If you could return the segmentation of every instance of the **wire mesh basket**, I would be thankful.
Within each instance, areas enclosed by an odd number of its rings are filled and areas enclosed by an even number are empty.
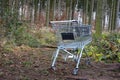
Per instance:
[[[56,34],[57,40],[59,45],[62,44],[69,43],[85,41],[91,39],[91,25],[86,25],[80,24],[75,20],[68,20],[66,21],[54,21],[52,22],[52,26]]]

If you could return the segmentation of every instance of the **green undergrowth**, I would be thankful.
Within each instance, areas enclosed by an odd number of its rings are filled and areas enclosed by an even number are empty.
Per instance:
[[[37,29],[33,28],[35,29],[30,28],[30,26],[23,24],[19,25],[20,26],[15,29],[16,30],[11,31],[12,33],[13,34],[9,36],[11,37],[4,38],[7,40],[5,41],[4,39],[4,50],[8,51],[12,51],[12,48],[16,47],[14,46],[18,46],[25,45],[33,48],[37,48],[43,46],[56,46],[55,43],[56,45],[56,40],[55,35],[51,28],[45,27],[39,28],[41,29]],[[96,61],[114,62],[120,62],[120,33],[103,33],[101,38],[95,38],[94,33],[93,35],[93,39],[91,43],[86,47],[86,51],[90,57],[91,57]]]
[[[10,51],[12,51],[12,47],[13,48],[16,46],[20,46],[25,45],[33,48],[37,48],[43,46],[52,46],[56,43],[56,39],[54,34],[51,30],[53,29],[44,27],[39,29],[31,28],[29,28],[31,27],[25,24],[23,24],[21,25],[17,28],[14,30],[12,32],[11,30],[12,34],[7,34],[9,35],[5,36],[4,45],[4,49]]]
[[[92,42],[88,47],[87,45],[86,50],[89,56],[93,57],[95,61],[99,61],[112,62],[120,62],[120,33],[103,33],[101,38],[99,39],[95,38],[93,33],[93,38]]]

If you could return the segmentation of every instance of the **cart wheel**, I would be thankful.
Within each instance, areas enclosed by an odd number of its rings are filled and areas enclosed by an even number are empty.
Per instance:
[[[78,73],[78,68],[75,68],[73,71],[73,75],[77,75]]]
[[[74,60],[77,64],[78,59],[79,58],[74,58]]]
[[[90,59],[87,59],[86,62],[87,66],[88,65],[92,64],[90,63]]]
[[[53,66],[50,68],[55,71],[57,69],[55,68],[57,67]]]
[[[74,60],[77,64],[78,59],[79,58],[75,56],[74,59]]]

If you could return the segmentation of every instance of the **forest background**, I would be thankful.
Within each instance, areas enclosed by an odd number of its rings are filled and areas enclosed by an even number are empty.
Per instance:
[[[93,39],[92,43],[91,44],[88,49],[89,56],[93,56],[96,61],[101,61],[116,62],[120,62],[120,12],[120,0],[4,0],[0,0],[0,47],[6,51],[13,51],[13,49],[17,46],[23,46],[23,45],[35,48],[38,48],[42,46],[56,46],[56,39],[51,27],[49,24],[50,21],[67,20],[78,20],[79,16],[81,16],[82,22],[84,24],[92,25]]]

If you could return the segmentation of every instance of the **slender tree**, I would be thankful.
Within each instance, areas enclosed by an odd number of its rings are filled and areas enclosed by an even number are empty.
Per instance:
[[[50,12],[50,0],[47,0],[46,4],[47,3],[46,9],[47,7],[46,12],[46,27],[48,27],[49,23],[50,18],[49,20],[49,18],[50,14],[49,16]]]
[[[99,38],[101,36],[102,32],[102,11],[103,9],[102,8],[103,0],[97,0],[97,5],[96,18],[96,28],[95,26],[96,33],[95,33],[97,38]]]
[[[70,4],[71,0],[66,0],[66,19],[68,19],[69,21],[70,17]]]
[[[54,19],[54,0],[50,0],[50,6],[49,13],[49,17],[50,21]]]
[[[120,0],[118,0],[118,5],[117,5],[117,12],[116,12],[117,16],[116,16],[116,23],[117,25],[116,25],[116,29],[118,29],[120,25],[118,20],[119,20],[119,15],[120,15]],[[118,30],[117,30],[118,31]]]
[[[94,0],[89,0],[89,17],[88,24],[90,24],[91,26],[92,22],[92,16],[94,5]]]
[[[33,10],[34,8],[34,22],[37,21],[37,17],[38,7],[39,0],[34,0],[33,6],[34,4],[33,8],[34,6]]]
[[[113,2],[113,6],[112,11],[113,9],[112,14],[112,23],[111,26],[112,24],[111,30],[113,30],[113,32],[116,28],[116,22],[117,14],[117,10],[118,0],[114,0]]]
[[[72,6],[71,13],[71,19],[73,19],[74,18],[75,6],[77,2],[76,0],[72,0],[72,4],[71,8]]]
[[[114,31],[116,27],[116,18],[117,14],[116,16],[117,12],[116,14],[117,10],[118,0],[113,0],[109,1],[110,0],[106,1],[108,2],[110,15],[109,16],[109,25],[108,30],[110,31]]]

